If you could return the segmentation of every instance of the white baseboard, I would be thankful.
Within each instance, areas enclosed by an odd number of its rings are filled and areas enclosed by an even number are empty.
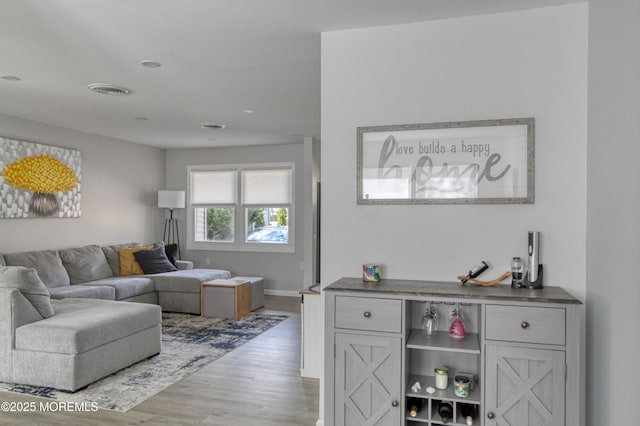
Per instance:
[[[264,294],[267,295],[280,296],[291,297],[295,297],[299,298],[300,296],[299,292],[295,290],[281,290],[265,289]]]

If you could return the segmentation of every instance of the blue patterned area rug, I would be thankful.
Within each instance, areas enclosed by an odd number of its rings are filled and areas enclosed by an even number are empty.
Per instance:
[[[4,383],[0,383],[0,390],[42,397],[58,401],[96,403],[99,408],[125,412],[149,398],[275,326],[289,316],[253,313],[237,321],[208,318],[189,314],[163,313],[162,346],[161,353],[117,372],[73,393],[48,388]]]

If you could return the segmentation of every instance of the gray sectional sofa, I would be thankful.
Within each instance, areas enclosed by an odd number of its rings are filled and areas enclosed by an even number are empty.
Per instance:
[[[200,283],[216,279],[231,279],[230,271],[214,269],[192,269],[192,262],[176,261],[179,271],[147,275],[134,275],[120,276],[120,260],[118,247],[130,248],[142,245],[138,243],[125,244],[102,246],[94,245],[58,250],[47,250],[4,254],[0,254],[0,265],[34,268],[54,299],[77,298],[85,298],[160,304],[163,311],[167,311],[200,314]]]
[[[161,352],[161,310],[200,314],[200,283],[219,278],[230,278],[230,272],[222,270],[192,269],[190,262],[175,262],[182,270],[149,275],[120,275],[118,245],[101,247],[93,245],[78,248],[14,253],[0,255],[0,381],[50,387],[65,390],[74,391],[132,364]]]

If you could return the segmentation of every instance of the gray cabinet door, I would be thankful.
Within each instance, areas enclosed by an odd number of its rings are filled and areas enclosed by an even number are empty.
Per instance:
[[[485,426],[530,425],[546,425],[561,426],[565,424],[565,351],[526,348],[489,344],[486,346],[485,409]]]
[[[380,426],[392,425],[397,426],[402,424],[401,391],[401,359],[402,347],[400,337],[395,337],[336,333],[335,386],[335,426],[375,425]]]

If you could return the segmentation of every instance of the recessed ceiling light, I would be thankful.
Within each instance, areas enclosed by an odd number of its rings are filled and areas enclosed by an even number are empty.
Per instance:
[[[88,84],[88,88],[93,91],[101,94],[116,95],[127,95],[133,92],[130,89],[123,87],[109,84],[99,83]]]
[[[0,78],[1,78],[7,81],[20,81],[21,79],[19,77],[11,75],[1,75]]]
[[[139,63],[144,66],[146,67],[153,68],[158,68],[162,66],[162,64],[158,62],[150,60],[143,60]]]
[[[226,128],[226,125],[222,124],[208,123],[201,123],[201,128],[206,129],[217,130],[221,130]]]
[[[243,109],[242,112],[246,114],[251,114],[255,113],[255,110],[251,109]]]

